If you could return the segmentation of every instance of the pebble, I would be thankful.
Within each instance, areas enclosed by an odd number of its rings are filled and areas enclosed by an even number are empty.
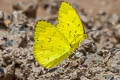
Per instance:
[[[88,23],[89,22],[89,18],[85,15],[80,15],[80,18],[83,22]]]
[[[15,41],[11,40],[8,40],[7,42],[7,46],[12,46],[16,44]]]
[[[78,59],[79,58],[84,55],[83,54],[82,52],[76,52],[75,55]]]
[[[37,3],[32,2],[28,4],[29,3],[24,4],[21,2],[17,2],[13,5],[13,9],[18,11],[22,11],[24,15],[25,14],[28,18],[36,18],[36,12],[38,8],[38,7]]]
[[[113,75],[105,75],[105,79],[108,80],[112,80],[114,78]]]
[[[92,53],[96,52],[97,48],[96,43],[95,45],[94,41],[90,40],[84,40],[83,43],[82,47],[86,50],[84,51],[90,52],[88,53]]]
[[[120,28],[120,24],[117,24],[114,29],[115,29],[115,35],[118,40],[120,39],[120,35],[119,37],[120,33],[120,29],[118,28]]]
[[[77,67],[78,66],[78,62],[76,61],[72,61],[72,67]]]
[[[113,80],[120,80],[120,77],[118,77]]]
[[[0,78],[4,77],[5,73],[3,68],[0,68]]]
[[[108,19],[111,24],[112,22],[112,25],[115,25],[119,20],[119,16],[116,14],[111,14],[113,15],[109,18],[111,19]]]
[[[2,11],[0,11],[0,22],[3,22],[4,20],[4,12]]]
[[[77,80],[78,79],[79,80],[80,78],[81,77],[77,76],[77,72],[76,71],[72,73],[71,76],[71,80]]]

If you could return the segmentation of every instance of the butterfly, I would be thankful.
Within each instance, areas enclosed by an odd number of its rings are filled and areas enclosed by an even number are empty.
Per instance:
[[[69,3],[65,2],[62,2],[59,9],[58,16],[58,25],[57,23],[56,27],[52,24],[46,21],[41,20],[36,23],[35,27],[34,38],[34,42],[33,51],[35,59],[37,60],[40,65],[46,68],[46,69],[51,68],[57,65],[71,54],[73,50],[74,50],[81,44],[82,40],[86,39],[87,38],[87,34],[85,33],[84,28],[79,17],[79,16]]]

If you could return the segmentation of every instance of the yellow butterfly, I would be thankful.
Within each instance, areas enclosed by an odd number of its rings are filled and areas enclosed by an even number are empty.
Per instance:
[[[58,18],[58,23],[56,27],[50,23],[46,21],[42,21],[42,20],[37,22],[34,34],[34,41],[35,39],[33,50],[35,58],[41,66],[45,67],[46,68],[51,68],[55,66],[61,62],[63,60],[69,56],[73,50],[77,48],[83,39],[87,38],[87,33],[86,35],[80,19],[78,15],[74,9],[73,9],[71,5],[66,2],[62,2],[59,9]]]

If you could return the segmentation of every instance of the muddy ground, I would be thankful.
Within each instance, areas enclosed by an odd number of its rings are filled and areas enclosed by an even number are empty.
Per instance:
[[[66,59],[57,66],[51,69],[45,69],[38,64],[35,60],[33,55],[34,33],[35,24],[37,20],[42,20],[40,19],[46,20],[54,24],[54,25],[57,24],[57,13],[59,9],[59,6],[61,2],[60,0],[8,0],[0,0],[0,54],[0,80],[120,80],[120,9],[119,0],[91,0],[93,1],[87,0],[70,0],[68,1],[75,9],[78,13],[83,23],[86,32],[91,31],[88,34],[88,38],[82,42],[82,43],[73,53],[70,57]],[[97,31],[92,31],[90,30],[95,30]]]

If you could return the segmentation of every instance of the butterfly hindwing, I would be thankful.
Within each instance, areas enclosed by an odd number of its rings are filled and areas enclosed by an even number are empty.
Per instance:
[[[41,65],[45,67],[46,68],[50,68],[58,64],[59,63],[70,54],[70,47],[67,40],[58,32],[60,31],[57,31],[56,27],[55,27],[51,24],[45,21],[38,21],[36,25],[34,36],[35,43],[34,44],[34,54],[35,58],[39,63]]]

